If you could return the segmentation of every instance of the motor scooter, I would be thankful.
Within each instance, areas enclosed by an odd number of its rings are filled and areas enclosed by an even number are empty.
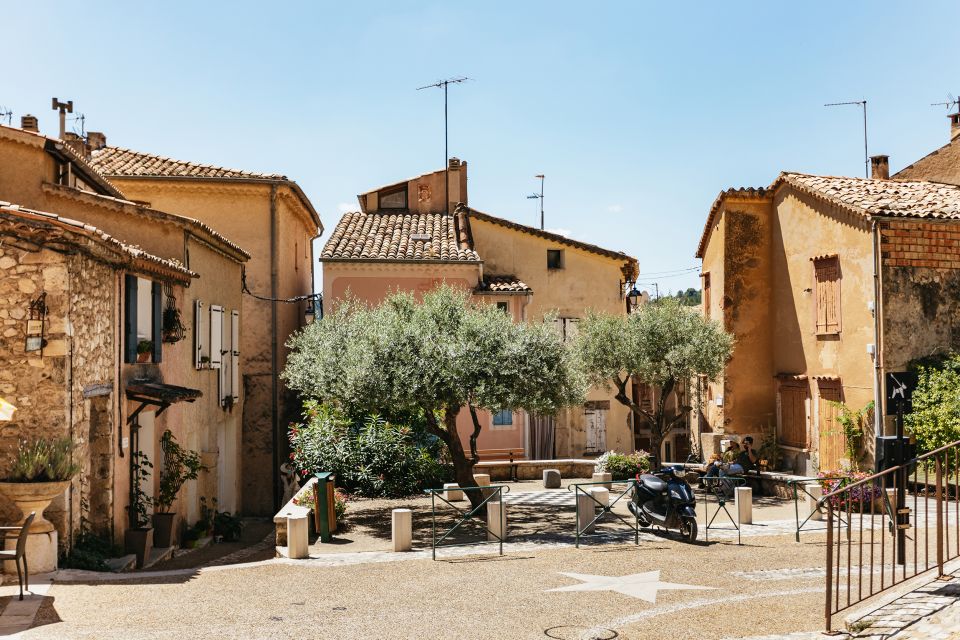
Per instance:
[[[685,541],[694,543],[697,537],[696,500],[692,488],[683,476],[683,467],[667,467],[658,473],[637,475],[637,484],[634,489],[628,507],[637,519],[641,527],[657,526],[666,529],[678,530]]]

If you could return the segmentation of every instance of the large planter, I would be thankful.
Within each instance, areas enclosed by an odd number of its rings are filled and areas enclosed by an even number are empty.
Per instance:
[[[135,554],[137,559],[137,568],[143,568],[150,555],[153,545],[153,529],[148,527],[142,528],[130,528],[125,531],[124,544],[125,552],[129,554]]]
[[[45,573],[57,570],[57,558],[58,536],[54,525],[43,517],[43,512],[57,496],[61,495],[71,484],[70,480],[54,482],[0,482],[0,491],[12,501],[22,513],[16,525],[22,525],[29,513],[36,512],[30,527],[25,550],[29,568],[32,573]],[[15,549],[17,540],[16,536],[6,536],[5,547],[9,550]],[[16,568],[13,562],[4,562],[4,573],[16,574]]]
[[[154,513],[152,517],[154,528],[153,543],[155,547],[163,548],[172,546],[173,540],[173,525],[176,514],[172,512],[163,512],[159,513]]]

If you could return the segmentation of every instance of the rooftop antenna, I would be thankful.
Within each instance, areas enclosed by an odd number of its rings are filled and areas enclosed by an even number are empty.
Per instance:
[[[61,140],[65,138],[66,128],[66,113],[73,113],[73,101],[63,102],[59,101],[56,97],[52,97],[52,110],[59,110],[59,125],[60,123],[59,137]]]
[[[931,106],[945,106],[948,112],[950,111],[951,107],[956,105],[960,111],[960,98],[955,98],[951,93],[947,93],[947,102],[931,103],[930,107]]]
[[[540,229],[544,231],[544,211],[543,207],[544,189],[544,181],[545,177],[544,174],[537,174],[534,178],[539,178],[541,182],[540,194],[534,193],[526,197],[529,199],[539,199],[540,213]]]
[[[12,126],[12,120],[13,110],[5,106],[0,106],[0,119],[6,118],[8,126]]]
[[[79,132],[76,131],[76,126],[74,126],[73,132],[77,134],[82,138],[86,137],[85,130],[85,115],[81,113],[81,114],[69,119],[72,121],[79,121]]]
[[[867,146],[867,115],[866,108],[867,102],[866,99],[858,101],[851,101],[825,104],[826,107],[834,106],[853,105],[858,105],[862,106],[863,115],[864,141],[865,174],[868,179],[870,176],[870,164]]]
[[[457,84],[462,83],[470,79],[466,77],[457,77],[439,81],[435,83],[423,86],[417,88],[418,91],[428,88],[442,88],[444,95],[444,107],[445,157],[444,161],[445,183],[445,212],[449,215],[449,164],[448,141],[448,86],[451,84]]]

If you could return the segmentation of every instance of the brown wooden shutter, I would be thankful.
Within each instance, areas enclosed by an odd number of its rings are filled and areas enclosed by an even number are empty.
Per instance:
[[[806,398],[807,396],[806,385],[797,383],[782,383],[779,390],[781,427],[780,440],[784,445],[802,448],[807,448]]]
[[[816,334],[838,334],[841,328],[840,289],[840,275],[839,260],[837,256],[814,259],[816,308]]]

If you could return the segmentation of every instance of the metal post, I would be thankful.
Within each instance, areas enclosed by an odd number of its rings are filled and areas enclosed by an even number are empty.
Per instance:
[[[907,478],[905,460],[906,449],[904,441],[903,422],[903,402],[900,398],[898,405],[896,424],[897,452],[897,459],[898,469],[896,473],[896,506],[894,522],[896,527],[897,563],[905,567],[906,557],[906,530],[900,526],[903,519],[902,512],[906,504],[906,484]]]
[[[936,475],[936,537],[938,577],[944,577],[944,571],[943,566],[944,562],[944,550],[943,545],[944,531],[942,487],[943,480],[941,459],[938,453],[935,457]]]
[[[832,611],[831,605],[833,586],[833,508],[829,500],[826,502],[827,510],[827,536],[826,545],[827,551],[826,574],[825,614],[826,624],[826,632],[830,633],[832,620],[831,621]]]
[[[444,82],[444,109],[445,131],[445,158],[444,162],[445,182],[445,211],[448,216],[449,214],[449,164],[448,141],[448,100],[447,96],[448,92],[448,84]]]
[[[436,493],[431,491],[432,533],[432,558],[435,562],[436,556],[436,508],[435,503]]]

